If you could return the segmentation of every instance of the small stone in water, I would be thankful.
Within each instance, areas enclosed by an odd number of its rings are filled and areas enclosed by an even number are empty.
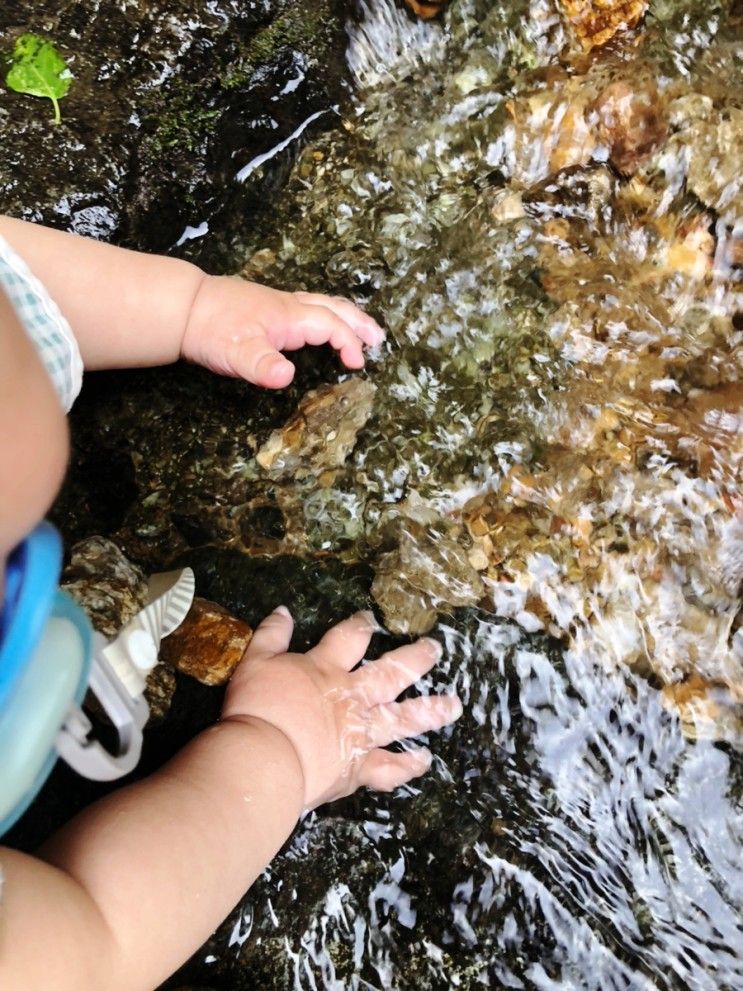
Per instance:
[[[221,685],[228,681],[244,653],[252,637],[252,630],[247,624],[233,616],[224,608],[213,602],[197,597],[181,626],[162,641],[160,654],[162,662],[194,678],[206,685]]]
[[[371,592],[384,613],[385,623],[391,632],[418,636],[433,628],[438,612],[457,607],[476,605],[485,591],[482,580],[468,559],[466,551],[451,534],[441,532],[436,527],[423,525],[407,519],[400,522],[400,535],[398,549],[382,555],[378,563]]]
[[[405,0],[406,6],[417,16],[424,20],[430,20],[438,16],[447,5],[448,0],[432,0],[432,2],[425,2],[425,0]]]
[[[634,173],[638,167],[647,161],[658,146],[662,144],[667,135],[667,126],[663,117],[657,87],[651,86],[640,89],[624,81],[618,81],[611,84],[601,93],[593,107],[598,116],[598,137],[609,147],[609,159],[621,174],[628,175]]]

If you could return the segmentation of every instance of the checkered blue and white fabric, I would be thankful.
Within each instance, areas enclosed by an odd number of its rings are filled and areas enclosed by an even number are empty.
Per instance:
[[[82,383],[83,365],[77,342],[68,323],[41,283],[4,239],[0,236],[0,286],[5,292],[14,308],[21,323],[29,335],[53,383],[65,411],[69,411],[80,390]]]

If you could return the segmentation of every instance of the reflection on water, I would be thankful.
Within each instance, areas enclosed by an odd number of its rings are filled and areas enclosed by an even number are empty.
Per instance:
[[[356,294],[385,320],[391,339],[367,371],[375,387],[373,410],[354,417],[352,390],[343,393],[359,438],[346,464],[277,482],[292,549],[370,560],[378,570],[373,593],[393,633],[436,632],[448,649],[436,685],[453,679],[466,701],[464,718],[433,745],[439,756],[430,777],[394,796],[362,795],[309,817],[196,967],[203,979],[228,988],[735,988],[743,986],[743,814],[741,810],[743,502],[741,497],[743,341],[739,279],[743,259],[740,5],[655,4],[639,26],[599,50],[580,40],[548,0],[453,4],[443,26],[417,23],[379,0],[351,31],[348,61],[360,87],[356,115],[300,158],[274,243],[253,256],[246,271],[278,283]],[[295,463],[277,434],[271,456]]]

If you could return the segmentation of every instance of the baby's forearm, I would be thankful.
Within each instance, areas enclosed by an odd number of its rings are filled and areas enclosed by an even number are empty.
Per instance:
[[[226,721],[203,733],[154,776],[115,793],[80,814],[40,851],[44,865],[6,850],[0,856],[5,878],[0,905],[0,986],[9,989],[36,987],[75,991],[105,987],[108,991],[150,991],[187,959],[231,909],[287,839],[301,811],[304,789],[301,767],[292,745],[279,730],[259,720]],[[38,932],[44,932],[44,954],[39,953]]]
[[[8,217],[0,217],[0,232],[44,285],[69,322],[80,346],[85,366],[90,369],[149,366],[169,363],[178,359],[190,311],[204,275],[199,268],[183,260],[139,253]]]

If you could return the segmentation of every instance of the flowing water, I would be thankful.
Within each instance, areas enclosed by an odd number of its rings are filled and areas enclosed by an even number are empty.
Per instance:
[[[389,631],[408,635],[432,629],[447,649],[426,691],[454,682],[466,705],[462,720],[430,742],[437,756],[430,775],[393,795],[363,794],[307,816],[286,848],[188,971],[189,979],[212,987],[278,989],[612,988],[743,989],[743,811],[741,807],[743,502],[741,495],[743,340],[739,278],[743,261],[743,11],[738,4],[655,2],[638,28],[589,51],[549,0],[453,3],[442,24],[416,23],[385,0],[375,0],[350,29],[348,62],[356,83],[353,112],[301,155],[276,222],[277,236],[250,259],[246,272],[277,284],[351,293],[386,324],[390,337],[366,369],[375,391],[371,414],[344,465],[265,482],[266,458],[241,466],[244,476],[262,480],[289,520],[284,549],[371,562],[376,571],[374,594]]]

